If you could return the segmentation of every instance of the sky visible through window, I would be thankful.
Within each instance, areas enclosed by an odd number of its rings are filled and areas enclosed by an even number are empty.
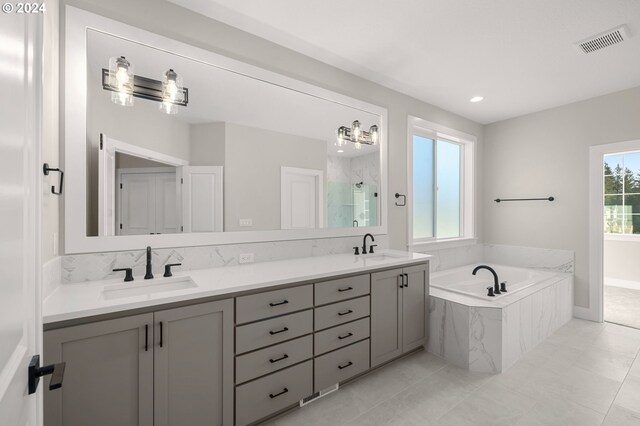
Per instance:
[[[461,159],[461,146],[455,143],[439,140],[435,141],[421,136],[413,135],[413,239],[438,238],[451,238],[460,236]],[[438,190],[434,191],[435,182]]]
[[[604,157],[604,232],[611,234],[640,234],[640,152],[608,155]]]

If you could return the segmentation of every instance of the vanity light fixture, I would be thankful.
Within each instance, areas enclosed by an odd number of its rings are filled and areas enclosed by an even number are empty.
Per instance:
[[[108,84],[112,91],[111,98],[112,102],[122,106],[133,106],[133,85],[134,77],[132,64],[123,56],[118,57],[112,57],[109,61],[109,67]]]
[[[475,96],[470,99],[470,102],[475,103],[482,101],[485,98],[482,96]]]
[[[182,79],[171,69],[165,72],[162,81],[151,79],[133,74],[133,65],[125,58],[125,56],[110,58],[109,69],[102,69],[102,81],[103,89],[112,92],[111,97],[114,103],[125,106],[132,106],[134,97],[160,102],[160,110],[169,114],[177,114],[177,106],[188,106],[189,89],[182,86]]]
[[[354,143],[354,149],[361,149],[363,144],[368,145],[376,145],[379,140],[379,131],[377,125],[372,125],[369,129],[369,131],[365,131],[361,129],[360,121],[356,120],[352,124],[351,128],[344,126],[340,126],[337,131],[337,140],[335,145],[339,147],[343,146],[346,142],[350,142]]]

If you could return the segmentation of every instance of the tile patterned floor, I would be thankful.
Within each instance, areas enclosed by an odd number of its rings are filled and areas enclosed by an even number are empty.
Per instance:
[[[609,323],[601,324],[574,319],[524,357],[504,374],[494,375],[472,373],[450,365],[441,359],[423,351],[397,361],[354,382],[318,401],[268,422],[268,426],[309,425],[444,425],[448,426],[469,425],[524,425],[581,426],[598,425],[615,426],[640,425],[640,331]]]

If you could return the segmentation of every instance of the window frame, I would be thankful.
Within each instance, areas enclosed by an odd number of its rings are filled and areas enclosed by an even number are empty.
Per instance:
[[[411,249],[422,246],[443,245],[449,246],[475,243],[476,239],[475,232],[475,149],[477,140],[475,136],[409,115],[407,131],[407,201],[406,205],[407,211],[407,247]],[[437,238],[437,144],[437,140],[460,145],[460,235],[456,237]],[[434,237],[420,238],[414,238],[413,233],[413,160],[413,139],[414,135],[434,140],[434,178],[433,187],[434,201],[433,205],[434,213]]]
[[[637,149],[632,151],[614,152],[603,155],[602,175],[603,189],[602,201],[603,211],[603,216],[606,220],[605,210],[606,212],[606,207],[605,200],[606,196],[620,196],[623,201],[623,207],[626,195],[639,195],[640,193],[637,192],[627,193],[624,186],[624,177],[626,173],[624,173],[625,167],[623,167],[622,180],[623,178],[623,188],[621,193],[615,194],[606,193],[606,188],[605,184],[606,176],[615,176],[613,175],[606,175],[605,172],[604,165],[606,161],[606,157],[617,156],[621,156],[624,158],[625,155],[640,153]],[[620,241],[637,242],[640,238],[640,234],[618,233],[608,233],[603,227],[603,239],[609,241]]]

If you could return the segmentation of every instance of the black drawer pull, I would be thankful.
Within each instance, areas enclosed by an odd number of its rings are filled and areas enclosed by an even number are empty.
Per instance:
[[[281,302],[273,303],[273,302],[268,304],[272,307],[273,307],[282,305],[290,303],[286,299]]]
[[[148,324],[145,324],[145,351],[148,351]]]
[[[283,329],[275,331],[269,331],[270,334],[273,335],[285,332],[289,330],[288,327],[284,327]]]
[[[288,392],[288,388],[285,387],[282,391],[276,394],[269,394],[270,398],[272,399],[284,394]]]
[[[344,312],[339,312],[338,315],[341,316],[346,315],[352,313],[353,313],[353,311],[349,309],[350,310],[348,310]]]
[[[353,333],[350,332],[345,335],[339,336],[338,335],[338,339],[342,340],[353,336]]]
[[[342,288],[338,289],[339,292],[343,292],[353,290],[353,287],[350,286],[346,288]]]
[[[162,320],[159,324],[160,330],[160,338],[159,345],[161,349],[163,346],[163,323]]]
[[[279,358],[273,359],[269,359],[270,363],[275,363],[288,358],[288,356],[289,355],[285,354]]]
[[[346,364],[341,366],[339,364],[338,368],[341,369],[343,369],[348,367],[354,364],[350,361]]]

